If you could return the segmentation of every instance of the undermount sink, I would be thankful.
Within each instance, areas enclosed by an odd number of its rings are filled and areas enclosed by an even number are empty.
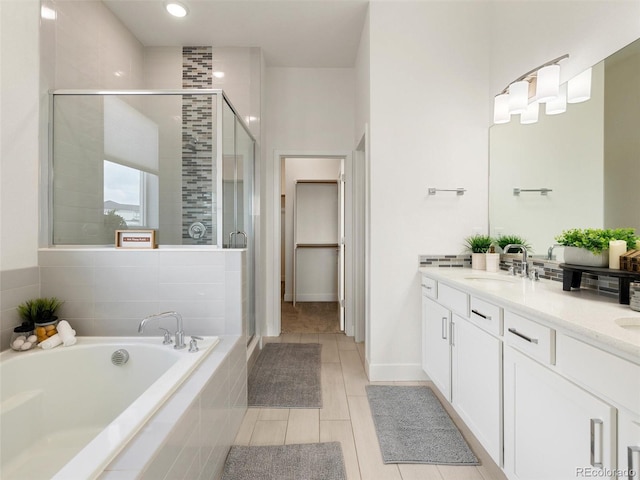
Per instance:
[[[515,283],[517,279],[515,277],[495,276],[469,276],[464,278],[467,280],[471,280],[485,282],[500,282]]]
[[[623,318],[615,319],[615,323],[621,327],[631,331],[640,333],[640,317],[627,317]]]

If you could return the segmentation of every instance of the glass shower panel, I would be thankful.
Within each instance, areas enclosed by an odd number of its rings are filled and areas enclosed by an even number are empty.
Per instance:
[[[229,105],[223,101],[222,114],[222,132],[223,137],[222,146],[222,180],[223,240],[223,248],[235,248],[237,241],[236,214],[236,171],[235,148],[235,114]]]

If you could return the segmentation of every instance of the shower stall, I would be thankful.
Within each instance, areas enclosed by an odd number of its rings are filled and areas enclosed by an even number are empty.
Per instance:
[[[117,230],[154,230],[158,245],[191,248],[246,248],[246,271],[249,338],[255,333],[254,184],[255,139],[222,90],[212,89],[191,90],[109,91],[57,90],[50,95],[49,195],[48,202],[49,235],[48,244],[54,246],[109,246],[115,244]]]

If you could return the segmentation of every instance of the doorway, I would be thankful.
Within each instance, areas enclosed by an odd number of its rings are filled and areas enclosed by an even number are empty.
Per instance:
[[[283,156],[280,160],[280,199],[281,215],[280,242],[281,260],[280,264],[281,276],[280,303],[281,333],[336,333],[344,331],[344,182],[345,157],[307,157]]]

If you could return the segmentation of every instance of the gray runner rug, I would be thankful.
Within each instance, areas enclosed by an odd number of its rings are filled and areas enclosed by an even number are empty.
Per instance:
[[[225,463],[222,480],[345,480],[346,476],[341,446],[339,442],[284,445],[272,446],[232,446]]]
[[[451,465],[479,465],[478,460],[438,399],[430,388],[425,386],[390,386],[368,385],[366,389],[384,463],[417,463]]]
[[[248,406],[253,407],[284,408],[322,408],[321,377],[320,372],[321,344],[280,343],[267,343],[260,354],[248,377]]]

